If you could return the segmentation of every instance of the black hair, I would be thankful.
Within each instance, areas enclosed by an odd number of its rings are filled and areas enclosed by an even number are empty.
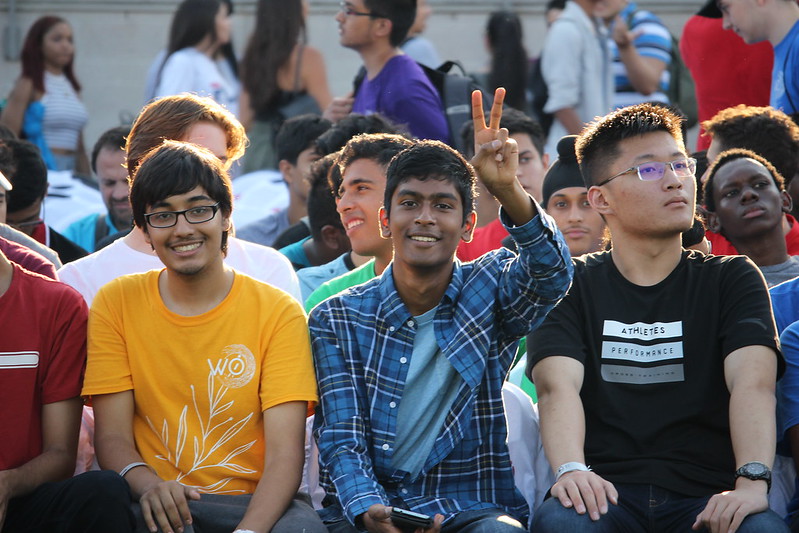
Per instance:
[[[14,140],[19,139],[12,129],[0,123],[0,140]]]
[[[381,166],[387,166],[395,155],[414,144],[414,142],[400,135],[379,133],[381,134],[361,134],[354,137],[345,145],[338,160],[340,175],[338,175],[338,183],[330,183],[332,193],[337,196],[346,168],[355,161],[362,159],[371,160]],[[330,178],[337,177],[331,173]]]
[[[104,148],[112,150],[116,149],[125,150],[127,136],[128,136],[132,127],[128,125],[115,127],[108,130],[101,135],[93,147],[91,155],[91,169],[96,174],[96,163],[99,152]]]
[[[505,10],[491,13],[486,28],[486,34],[491,52],[491,67],[488,76],[488,89],[493,91],[498,87],[504,87],[506,91],[505,101],[508,105],[522,110],[527,107],[528,56],[523,44],[523,34],[521,21],[518,14]]]
[[[316,114],[305,114],[290,118],[282,124],[275,139],[277,157],[278,161],[285,160],[295,166],[299,156],[302,151],[315,146],[314,141],[322,134],[331,128],[332,122]]]
[[[696,205],[703,205],[703,186],[701,178],[708,169],[709,163],[706,150],[704,150],[695,152],[690,156],[696,160],[695,180],[697,197],[696,200]]]
[[[384,116],[378,113],[367,115],[352,113],[342,119],[321,135],[314,141],[316,153],[321,156],[339,151],[351,139],[358,134],[369,133],[380,133],[409,135],[403,129]]]
[[[415,20],[416,14],[417,0],[364,0],[364,5],[374,16],[388,19],[392,24],[391,32],[389,39],[391,46],[398,47],[405,39]]]
[[[209,35],[214,39],[216,38],[216,15],[223,4],[218,0],[183,0],[173,16],[167,49],[167,57],[180,49],[196,45]]]
[[[528,134],[540,157],[544,157],[544,148],[546,141],[546,136],[540,124],[534,119],[523,112],[505,105],[499,127],[508,129],[509,135],[522,134]],[[471,159],[474,155],[474,123],[470,120],[464,123],[460,133],[464,150],[464,157]]]
[[[562,10],[565,9],[566,1],[567,0],[549,0],[546,5],[545,10],[546,11],[548,11],[554,9],[558,9]]]
[[[707,135],[710,135],[723,151],[734,148],[742,148],[750,150],[762,156],[776,168],[786,181],[790,181],[799,169],[799,128],[788,115],[771,107],[760,107],[740,105],[719,111],[713,118],[702,123]]]
[[[693,223],[691,228],[683,232],[681,237],[683,249],[699,244],[705,238],[706,230],[703,219],[699,214],[695,214]]]
[[[619,109],[595,121],[582,130],[576,142],[576,154],[586,187],[589,188],[606,177],[608,169],[619,154],[619,144],[625,140],[656,132],[665,132],[671,135],[680,147],[684,148],[680,117],[667,108],[645,103]]]
[[[320,240],[322,229],[326,226],[331,225],[344,230],[341,220],[336,208],[336,200],[328,184],[328,174],[332,171],[337,171],[337,165],[338,153],[326,155],[312,164],[309,178],[310,188],[308,195],[307,206],[311,236],[315,240]]]
[[[709,169],[708,177],[703,187],[703,195],[705,207],[709,212],[715,212],[716,208],[715,200],[713,193],[714,179],[721,167],[728,163],[736,160],[745,158],[754,160],[764,166],[772,176],[775,184],[779,190],[784,190],[785,186],[785,181],[783,177],[775,167],[766,159],[760,155],[750,150],[742,149],[732,149],[723,152],[719,155]]]
[[[230,217],[232,210],[232,185],[228,174],[220,160],[208,150],[191,143],[167,140],[144,156],[133,177],[130,192],[130,200],[135,224],[146,233],[148,230],[144,215],[150,207],[172,196],[184,194],[199,186],[218,204],[223,216]],[[227,251],[227,231],[223,236],[223,252]]]
[[[386,215],[390,216],[391,201],[394,194],[399,185],[413,179],[424,181],[428,179],[433,179],[452,183],[460,195],[463,208],[463,222],[465,223],[469,214],[474,211],[474,203],[476,180],[476,174],[474,169],[464,158],[461,154],[449,146],[439,141],[423,140],[404,150],[395,156],[389,164],[386,173],[387,179],[384,203]]]
[[[7,209],[10,214],[29,207],[46,195],[48,185],[47,178],[47,168],[42,158],[38,147],[28,141],[8,139],[0,142],[0,170],[12,185],[13,189],[7,192]]]

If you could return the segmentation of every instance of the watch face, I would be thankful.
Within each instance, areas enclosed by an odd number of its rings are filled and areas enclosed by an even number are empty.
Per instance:
[[[747,475],[758,476],[765,474],[767,472],[767,468],[765,465],[758,463],[750,463],[745,465],[743,469]]]

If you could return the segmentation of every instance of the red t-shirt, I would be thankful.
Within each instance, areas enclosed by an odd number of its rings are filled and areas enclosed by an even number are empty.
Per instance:
[[[694,15],[686,22],[680,40],[680,53],[694,80],[700,122],[708,120],[721,110],[740,104],[755,106],[768,106],[770,100],[771,78],[774,55],[771,45],[766,41],[753,45],[748,45],[733,31],[723,30],[722,20]],[[706,150],[710,143],[710,139],[700,133],[697,150]]]
[[[55,266],[43,256],[37,252],[26,247],[16,242],[0,237],[0,251],[11,261],[32,272],[36,272],[52,279],[57,279]]]
[[[711,244],[711,253],[714,255],[740,255],[733,245],[722,235],[706,230],[706,236]],[[785,237],[788,255],[799,255],[799,226],[796,219],[790,215],[786,215],[788,221],[791,226],[791,228]]]
[[[12,284],[0,298],[0,401],[0,413],[0,470],[16,468],[42,453],[42,406],[80,396],[86,360],[87,307],[81,295],[69,286],[28,271],[13,263]]]
[[[503,225],[499,218],[498,218],[486,225],[475,229],[471,242],[460,242],[455,255],[462,261],[470,261],[478,258],[487,252],[498,249],[502,246],[502,242],[509,234]]]

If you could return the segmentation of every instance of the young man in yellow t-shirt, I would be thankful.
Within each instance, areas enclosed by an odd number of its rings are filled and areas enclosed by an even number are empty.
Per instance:
[[[227,531],[326,531],[310,505],[295,499],[303,466],[305,416],[317,398],[305,317],[299,304],[287,293],[235,271],[223,263],[231,223],[232,201],[230,181],[220,161],[210,152],[189,143],[167,141],[144,158],[133,179],[130,196],[135,222],[167,268],[118,278],[101,289],[92,306],[89,329],[89,358],[83,393],[93,398],[96,420],[96,451],[101,466],[117,471],[128,481],[141,518],[139,525],[153,531]]]

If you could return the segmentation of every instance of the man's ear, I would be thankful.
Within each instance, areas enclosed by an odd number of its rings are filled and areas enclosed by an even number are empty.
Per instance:
[[[781,193],[782,205],[782,211],[785,213],[790,213],[793,208],[793,202],[792,198],[788,192],[782,189]]]
[[[373,20],[373,30],[376,36],[381,38],[385,37],[389,39],[393,26],[392,22],[387,18],[377,18]]]
[[[387,212],[384,206],[380,206],[378,214],[379,216],[381,237],[385,239],[391,238],[391,232],[389,226],[389,221]]]
[[[614,213],[609,203],[604,190],[600,187],[596,186],[591,186],[587,192],[587,197],[589,202],[593,209],[603,216]]]
[[[722,233],[722,225],[719,216],[714,212],[709,211],[705,210],[704,216],[707,229],[715,233],[720,234]]]
[[[477,214],[476,211],[471,211],[467,216],[464,224],[462,233],[461,238],[464,242],[471,242],[473,238],[473,234],[476,227]]]
[[[549,169],[550,156],[548,153],[544,153],[541,157],[541,161],[543,166],[545,170]]]
[[[331,224],[327,224],[321,228],[320,233],[322,241],[325,247],[331,250],[336,251],[340,254],[350,249],[349,241],[343,228],[335,226]]]
[[[282,176],[284,180],[289,185],[292,179],[291,172],[295,166],[288,161],[283,159],[278,162],[278,169]]]

